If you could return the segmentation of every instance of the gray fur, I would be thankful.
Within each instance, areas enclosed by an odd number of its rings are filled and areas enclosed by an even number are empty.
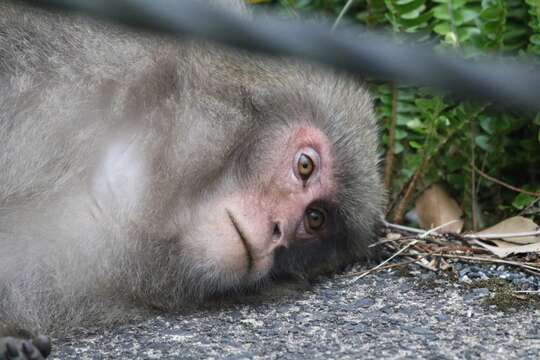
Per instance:
[[[152,35],[137,34],[114,26],[74,16],[63,16],[0,2],[0,196],[0,332],[23,328],[38,332],[54,331],[80,325],[124,321],[140,314],[140,307],[179,308],[192,299],[201,300],[214,293],[225,291],[211,274],[197,273],[197,265],[182,256],[182,248],[177,246],[177,235],[169,231],[170,220],[190,222],[189,205],[220,191],[220,180],[229,177],[253,176],[246,164],[253,160],[248,149],[263,148],[267,137],[277,127],[290,126],[299,119],[306,119],[326,133],[334,145],[342,230],[334,256],[326,260],[329,268],[368,255],[367,248],[385,203],[378,168],[378,132],[367,91],[350,78],[318,67],[289,60],[268,60],[198,42],[172,40]],[[87,179],[99,168],[105,143],[117,137],[133,143],[135,155],[140,151],[152,166],[149,190],[136,203],[127,205],[111,202],[109,209],[98,205]],[[299,255],[283,259],[283,270],[304,271],[305,260]]]

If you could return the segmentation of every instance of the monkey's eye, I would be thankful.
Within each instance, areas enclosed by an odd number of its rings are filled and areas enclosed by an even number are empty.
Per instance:
[[[314,232],[319,231],[325,226],[326,216],[323,211],[318,209],[310,208],[305,211],[304,217],[304,226],[307,232]]]
[[[312,159],[307,155],[303,153],[302,153],[298,159],[298,172],[302,180],[306,180],[310,177],[313,172],[314,171],[315,165]]]

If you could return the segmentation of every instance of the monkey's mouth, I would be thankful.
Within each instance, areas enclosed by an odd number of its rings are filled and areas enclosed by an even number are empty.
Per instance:
[[[238,222],[232,214],[227,208],[226,212],[242,243],[245,249],[247,260],[247,273],[250,273],[253,268],[254,260],[253,262],[253,257],[249,242],[248,241],[243,230]]]

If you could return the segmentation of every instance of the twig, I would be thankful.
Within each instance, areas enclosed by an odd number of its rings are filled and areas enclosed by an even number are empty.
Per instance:
[[[486,240],[493,239],[499,239],[512,238],[532,236],[540,236],[540,228],[539,230],[527,232],[515,233],[502,233],[496,234],[498,233],[478,234],[467,234],[463,235],[464,238],[471,239],[482,239]]]
[[[419,229],[415,228],[397,224],[386,222],[388,221],[383,220],[383,224],[387,227],[389,228],[393,228],[399,230],[406,231],[419,234],[422,234],[426,231]]]
[[[421,176],[428,168],[432,159],[437,156],[443,147],[445,147],[462,128],[468,121],[463,121],[460,125],[447,134],[445,138],[438,142],[435,149],[429,154],[424,153],[422,162],[413,175],[408,183],[408,184],[403,196],[398,204],[394,217],[394,222],[399,224],[403,220],[404,214],[409,203],[412,198],[418,182]],[[476,112],[476,113],[469,118],[471,121],[475,118],[484,110],[486,106],[481,106]],[[430,139],[433,134],[428,134],[428,137],[425,142],[426,144]],[[440,111],[432,115],[434,119],[440,112]]]
[[[395,239],[386,239],[378,241],[369,245],[368,248],[370,248],[378,246],[391,242],[395,242],[404,239],[400,237],[401,238]]]
[[[528,263],[519,262],[492,258],[481,257],[461,255],[448,254],[432,253],[421,253],[417,254],[405,254],[401,256],[413,256],[417,255],[438,257],[459,259],[471,261],[476,261],[496,263],[502,264],[511,265],[534,271],[540,273],[540,268],[534,266],[528,265]],[[396,253],[396,257],[401,254]]]
[[[527,294],[540,295],[540,290],[521,290],[519,291],[514,291],[514,293],[519,294]]]
[[[459,219],[455,219],[448,222],[438,226],[429,230],[423,230],[415,228],[397,224],[390,223],[384,220],[383,219],[383,223],[386,227],[404,231],[412,232],[413,233],[420,234],[420,238],[424,238],[434,233],[437,234],[436,231],[446,226],[454,223],[460,221]]]
[[[420,239],[421,237],[422,239],[434,233],[436,234],[437,230],[438,230],[445,227],[446,226],[457,222],[461,220],[459,219],[454,219],[436,227],[429,230],[420,235]]]
[[[418,259],[411,259],[402,262],[391,264],[386,265],[380,267],[375,270],[376,269],[371,269],[371,272],[376,272],[402,266],[410,264],[418,261]],[[339,278],[346,278],[360,275],[360,276],[365,272],[355,272],[351,273],[339,276]]]
[[[535,271],[528,269],[521,269],[525,272],[536,276],[540,276],[540,272]]]
[[[481,170],[476,167],[472,162],[471,164],[472,168],[479,174],[483,177],[502,186],[514,191],[517,192],[529,195],[535,197],[540,197],[540,193],[528,191],[511,185],[507,183],[493,177],[487,174]]]
[[[419,241],[417,240],[413,240],[405,246],[388,258],[373,268],[366,271],[360,274],[355,280],[356,281],[377,270],[386,264],[394,258],[398,256],[410,247],[414,245]]]
[[[394,217],[394,223],[401,223],[403,219],[406,209],[411,199],[412,198],[418,182],[424,172],[427,168],[432,158],[428,156],[424,156],[421,164],[416,170],[413,175],[410,182],[408,184],[403,196],[397,206]]]
[[[488,250],[484,248],[478,247],[472,247],[468,245],[456,245],[452,244],[452,245],[445,244],[444,246],[439,247],[435,249],[430,249],[430,251],[434,251],[444,253],[452,253],[456,252],[461,253],[469,253],[485,255],[486,254],[491,255],[492,253]]]
[[[535,231],[529,232],[507,233],[499,233],[477,234],[471,234],[457,235],[464,238],[469,239],[483,239],[487,240],[492,239],[499,239],[512,238],[532,236],[540,236],[540,229]],[[383,223],[386,227],[418,234],[425,234],[426,231],[419,229],[411,227],[390,223],[383,220]],[[440,226],[441,227],[448,225],[448,223]],[[429,232],[434,229],[432,229],[427,232]],[[452,221],[457,221],[456,219]]]
[[[348,1],[342,9],[334,23],[330,31],[332,34],[338,26],[341,21],[343,17],[347,12],[352,5],[352,4],[354,0],[348,0]]]
[[[431,271],[437,271],[438,269],[430,265],[428,261],[425,258],[425,256],[422,256],[418,257],[417,255],[415,264],[417,265]]]
[[[522,216],[528,214],[533,214],[539,212],[540,212],[540,209],[532,210],[539,202],[540,204],[540,197],[539,197],[534,200],[527,206],[521,211],[520,211],[519,215]]]

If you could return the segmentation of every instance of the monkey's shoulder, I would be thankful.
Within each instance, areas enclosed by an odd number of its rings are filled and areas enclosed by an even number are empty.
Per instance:
[[[0,4],[0,69],[0,73],[11,75],[23,73],[30,77],[35,74],[66,73],[66,69],[71,68],[77,70],[95,66],[119,65],[125,57],[135,58],[138,45],[142,44],[138,37],[128,36],[126,30],[118,26],[83,16],[51,12],[25,5],[17,5],[9,2]]]

